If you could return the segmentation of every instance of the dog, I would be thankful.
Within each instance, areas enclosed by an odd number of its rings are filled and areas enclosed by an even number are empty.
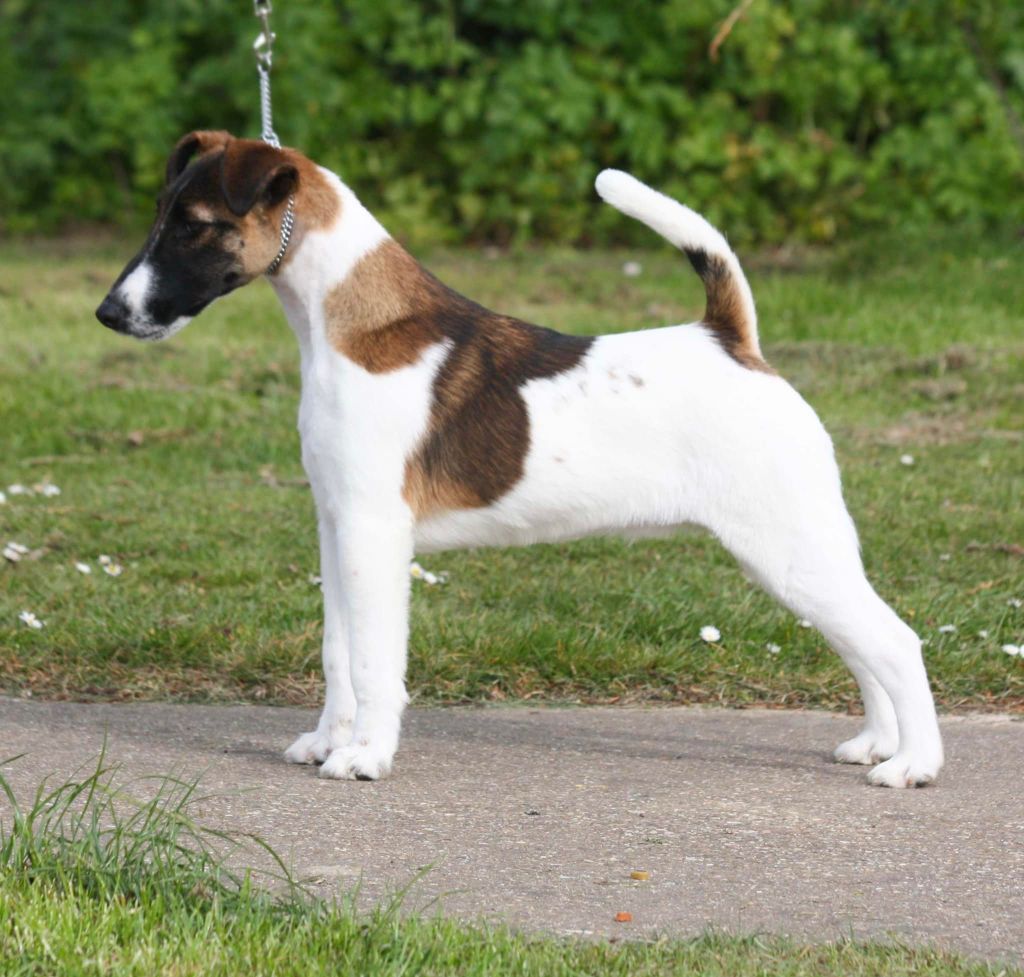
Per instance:
[[[296,151],[211,130],[183,136],[169,158],[155,222],[140,252],[130,261],[96,312],[104,326],[142,340],[162,340],[181,330],[212,301],[264,275],[272,283],[299,343],[302,388],[298,417],[303,461],[316,502],[324,595],[323,664],[326,700],[317,728],[298,737],[284,755],[292,763],[319,763],[321,777],[376,780],[391,771],[404,707],[411,560],[415,552],[571,540],[595,534],[658,535],[692,524],[713,532],[751,578],[786,607],[818,628],[851,669],[864,699],[864,728],[833,753],[841,763],[871,764],[869,783],[898,788],[932,783],[943,764],[943,747],[918,637],[873,590],[863,570],[855,528],[845,506],[831,440],[811,407],[766,361],[759,346],[754,299],[737,258],[722,235],[700,215],[618,170],[601,171],[595,189],[606,202],[661,234],[684,252],[706,289],[706,311],[700,322],[599,337],[569,336],[488,311],[439,282],[385,231],[342,180]]]

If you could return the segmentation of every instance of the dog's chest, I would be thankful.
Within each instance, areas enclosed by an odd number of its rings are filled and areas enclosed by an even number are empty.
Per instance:
[[[399,505],[406,461],[420,442],[429,422],[433,380],[447,350],[443,343],[428,348],[415,364],[383,374],[371,373],[328,348],[312,351],[304,358],[298,424],[302,447],[303,463],[309,476],[340,504],[358,497],[362,503],[384,508]]]

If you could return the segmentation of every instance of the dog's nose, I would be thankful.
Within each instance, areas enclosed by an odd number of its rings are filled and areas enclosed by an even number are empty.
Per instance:
[[[96,311],[96,316],[101,323],[110,329],[120,332],[125,331],[129,318],[129,311],[125,303],[110,293],[100,305]]]

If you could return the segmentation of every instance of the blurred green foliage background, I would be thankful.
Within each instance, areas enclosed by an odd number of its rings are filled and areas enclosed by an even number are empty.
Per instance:
[[[396,230],[450,240],[543,238],[581,243],[632,233],[629,223],[598,211],[590,183],[601,166],[625,167],[705,212],[738,240],[828,239],[869,226],[955,221],[1000,222],[1024,218],[1024,3],[1006,0],[753,0],[713,58],[708,47],[739,0],[340,0],[277,0],[273,17],[278,36],[274,75],[276,124],[282,139],[341,173]],[[0,7],[0,227],[7,232],[53,230],[78,221],[140,222],[149,216],[167,153],[180,134],[198,126],[258,134],[258,100],[251,45],[257,30],[250,0],[4,0]]]

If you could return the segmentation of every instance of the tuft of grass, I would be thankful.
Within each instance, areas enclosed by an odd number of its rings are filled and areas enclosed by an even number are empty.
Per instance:
[[[311,899],[267,845],[247,836],[241,840],[275,866],[276,887],[257,886],[254,872],[230,868],[227,859],[239,860],[239,839],[200,827],[189,812],[198,799],[198,782],[156,777],[148,786],[149,800],[138,800],[119,788],[101,756],[91,774],[53,787],[41,787],[27,807],[20,807],[8,780],[0,772],[0,790],[11,810],[0,812],[0,976],[104,974],[113,977],[279,975],[361,974],[366,977],[521,974],[525,977],[595,975],[653,977],[752,977],[756,975],[874,977],[1021,977],[1018,970],[969,961],[943,951],[847,941],[807,946],[778,938],[709,933],[695,939],[634,943],[588,942],[535,938],[500,928],[473,927],[450,920],[402,915],[400,899],[360,914],[348,898],[323,901]]]
[[[130,244],[85,241],[0,244],[0,486],[53,480],[61,496],[12,496],[0,509],[0,543],[15,539],[31,550],[17,565],[0,560],[0,688],[11,693],[87,699],[251,700],[314,705],[319,698],[320,593],[308,580],[317,570],[315,517],[301,468],[295,424],[299,379],[295,342],[268,287],[255,284],[212,308],[170,344],[138,345],[99,327],[91,313],[130,252]],[[974,237],[950,230],[921,238],[871,238],[828,252],[772,252],[746,261],[760,311],[762,339],[770,359],[816,408],[834,438],[871,580],[928,642],[925,654],[939,700],[944,706],[1024,710],[1024,660],[1001,653],[1000,645],[1024,643],[1024,541],[1024,416],[1019,409],[1024,385],[1024,244],[1010,236]],[[608,539],[526,549],[443,554],[423,562],[451,574],[446,587],[414,586],[409,685],[421,702],[544,697],[603,702],[631,699],[856,708],[856,687],[832,651],[749,584],[716,540],[689,532],[669,540],[629,543]],[[549,250],[498,255],[465,250],[436,253],[426,261],[442,278],[487,305],[571,332],[600,333],[695,319],[704,307],[699,284],[679,255],[667,249],[643,254]],[[118,579],[100,572],[98,554],[109,554],[126,567]],[[32,631],[17,620],[20,610],[34,611],[46,626]],[[715,649],[698,640],[706,623],[723,632]],[[644,270],[637,279],[621,274],[625,258],[639,258]],[[90,577],[73,569],[81,559],[93,565]]]
[[[56,786],[40,783],[27,809],[20,804],[7,778],[0,772],[0,796],[6,799],[10,812],[0,823],[0,872],[14,873],[28,886],[103,902],[154,899],[169,910],[182,910],[193,904],[197,895],[231,904],[255,894],[251,872],[239,873],[228,868],[227,857],[254,850],[266,856],[263,877],[283,884],[288,892],[299,888],[281,859],[262,839],[251,835],[229,834],[200,824],[189,813],[204,798],[198,794],[199,782],[166,775],[141,778],[130,786],[150,794],[141,800],[131,790],[115,786],[116,767],[108,767],[102,752],[91,772],[79,780],[70,780]],[[16,761],[16,757],[0,762],[0,768]]]

